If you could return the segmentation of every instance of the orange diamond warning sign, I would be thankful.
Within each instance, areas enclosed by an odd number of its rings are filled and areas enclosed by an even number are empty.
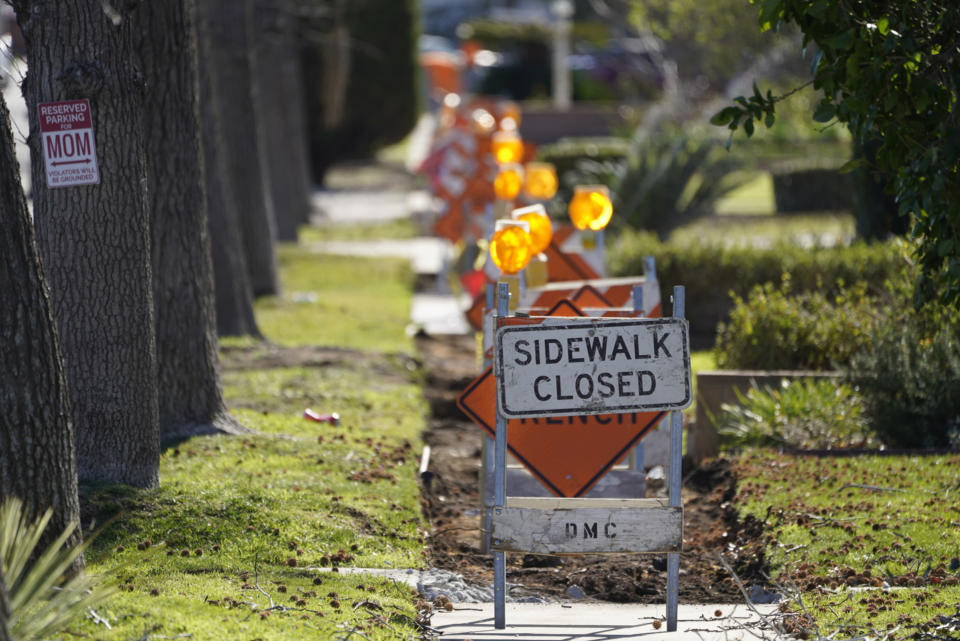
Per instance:
[[[655,428],[665,412],[584,415],[525,419],[512,419],[507,422],[507,443],[510,453],[518,460],[554,494],[563,497],[578,497],[584,495],[650,431]],[[492,367],[487,369],[468,386],[458,399],[458,405],[468,416],[491,436],[495,436],[497,384]]]

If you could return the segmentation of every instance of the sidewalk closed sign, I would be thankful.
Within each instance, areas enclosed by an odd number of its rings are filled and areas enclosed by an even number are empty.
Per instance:
[[[497,330],[495,360],[501,413],[508,418],[585,414],[602,414],[657,410],[678,410],[689,406],[692,399],[688,332],[686,320],[677,318],[662,319],[569,320],[533,325],[507,326]]]
[[[40,130],[47,185],[51,188],[93,184],[98,184],[100,181],[89,100],[83,99],[39,104]]]

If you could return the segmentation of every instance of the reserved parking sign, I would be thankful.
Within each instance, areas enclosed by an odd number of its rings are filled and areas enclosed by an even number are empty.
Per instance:
[[[89,100],[84,99],[47,103],[40,103],[38,107],[40,120],[41,141],[47,182],[47,186],[53,188],[81,185],[98,184],[100,180]]]

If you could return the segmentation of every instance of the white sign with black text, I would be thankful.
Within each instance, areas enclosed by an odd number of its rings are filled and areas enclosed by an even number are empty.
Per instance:
[[[544,416],[633,412],[657,410],[678,410],[688,407],[692,401],[689,340],[687,320],[678,318],[644,319],[565,319],[539,324],[508,325],[497,330],[495,341],[495,363],[500,413],[507,418],[528,418]]]

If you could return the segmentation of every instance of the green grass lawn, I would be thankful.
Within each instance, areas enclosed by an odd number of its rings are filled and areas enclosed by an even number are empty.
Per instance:
[[[718,215],[736,214],[771,215],[776,211],[772,176],[767,172],[759,172],[735,189],[726,194],[717,204],[715,210]]]
[[[670,239],[683,242],[689,239],[714,244],[737,246],[771,247],[783,242],[809,246],[829,246],[847,243],[855,237],[855,221],[851,214],[843,212],[827,212],[825,213],[781,215],[715,216],[698,220],[674,232]]]
[[[403,331],[409,322],[410,302],[415,279],[407,260],[393,258],[365,259],[317,253],[291,244],[278,247],[278,261],[282,276],[283,294],[262,299],[256,305],[256,316],[260,329],[269,341],[287,347],[307,345],[331,345],[356,349],[392,352],[412,350],[412,341]]]
[[[404,261],[355,259],[320,255],[293,247],[282,247],[279,256],[285,295],[257,302],[257,321],[270,343],[241,340],[227,341],[222,350],[224,392],[233,415],[256,433],[250,435],[194,437],[167,449],[162,455],[159,489],[145,491],[124,487],[84,487],[83,494],[103,529],[86,555],[88,571],[119,587],[119,591],[95,611],[99,617],[71,625],[71,635],[108,640],[189,638],[193,640],[291,640],[345,638],[417,639],[415,595],[407,588],[389,581],[315,570],[332,566],[412,568],[424,565],[423,519],[416,473],[428,409],[418,386],[419,372],[407,326],[413,277]],[[342,415],[339,426],[303,420],[306,407]]]
[[[798,457],[762,451],[750,451],[734,459],[739,488],[734,501],[741,518],[764,525],[764,552],[775,582],[785,591],[799,595],[788,607],[796,615],[809,617],[803,624],[820,635],[847,638],[891,634],[890,638],[911,638],[922,633],[935,633],[940,615],[953,616],[960,599],[960,455],[921,456]],[[927,638],[957,638],[956,627],[953,632]]]
[[[418,226],[413,220],[408,218],[382,222],[378,222],[366,225],[350,225],[331,224],[320,226],[307,226],[301,227],[298,233],[300,243],[305,245],[333,241],[361,241],[383,239],[407,239],[417,237],[421,232]]]

